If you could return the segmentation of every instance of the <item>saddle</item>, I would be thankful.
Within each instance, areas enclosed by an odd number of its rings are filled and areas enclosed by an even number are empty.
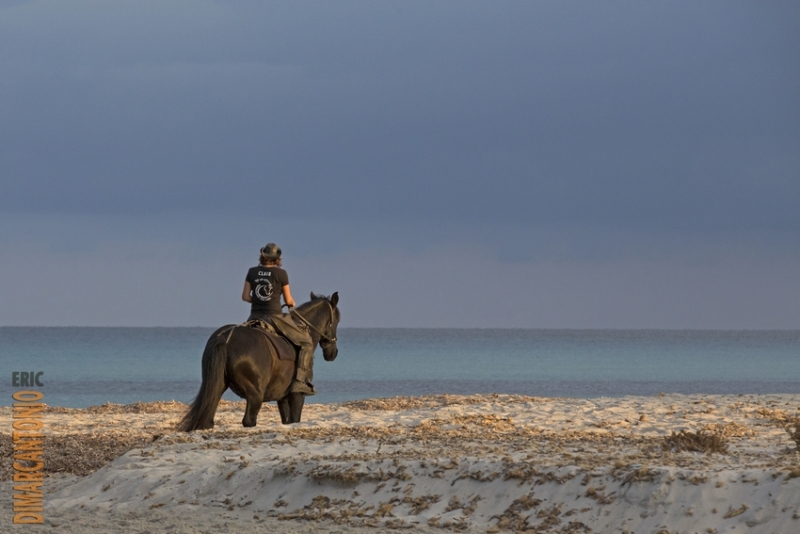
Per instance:
[[[272,325],[261,319],[252,319],[238,326],[243,326],[253,328],[257,330],[263,334],[274,348],[280,360],[296,361],[297,355],[297,351],[294,345],[285,338],[276,332]]]

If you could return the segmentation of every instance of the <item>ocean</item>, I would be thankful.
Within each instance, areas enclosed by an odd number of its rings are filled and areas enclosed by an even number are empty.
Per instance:
[[[399,395],[501,393],[556,397],[611,397],[665,393],[753,394],[766,393],[800,393],[800,331],[597,330],[435,329],[375,329],[339,328],[339,355],[335,362],[325,362],[318,348],[315,363],[315,384],[319,393],[306,402],[326,403]],[[42,386],[33,388],[44,393],[47,404],[70,407],[85,407],[109,402],[122,404],[163,400],[192,401],[201,381],[200,361],[205,342],[215,328],[0,327],[0,364],[4,375],[0,383],[0,405],[9,406],[16,388],[12,383],[12,372],[41,372]],[[227,391],[223,398],[237,400],[236,396]]]

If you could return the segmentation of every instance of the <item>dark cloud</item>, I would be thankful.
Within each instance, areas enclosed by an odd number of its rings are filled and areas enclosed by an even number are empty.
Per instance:
[[[135,4],[89,9],[79,17],[67,9],[37,2],[8,10],[2,39],[3,101],[15,103],[3,112],[1,169],[6,177],[0,207],[9,210],[117,211],[136,212],[207,209],[258,209],[265,195],[298,203],[313,195],[342,207],[337,217],[363,219],[417,217],[450,220],[629,224],[694,228],[799,228],[800,115],[800,37],[791,22],[799,10],[791,4],[713,6],[690,3],[650,6],[625,3],[598,6],[564,3],[374,3]],[[281,214],[289,210],[278,200],[270,208]]]
[[[452,247],[519,263],[563,256],[584,261],[633,255],[640,257],[744,246],[794,255],[800,242],[800,40],[800,3],[788,3],[488,2],[113,2],[0,2],[0,213],[15,221],[73,221],[54,232],[31,224],[0,236],[4,242],[39,240],[69,250],[95,250],[108,240],[195,244],[227,242],[231,248],[253,246],[252,228],[269,229],[303,255],[373,250],[437,253]]]

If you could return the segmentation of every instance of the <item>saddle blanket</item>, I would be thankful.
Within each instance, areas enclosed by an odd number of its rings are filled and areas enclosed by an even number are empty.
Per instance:
[[[282,336],[276,333],[271,325],[259,319],[254,319],[247,322],[242,325],[254,328],[263,334],[274,348],[280,360],[296,361],[297,352],[294,346]]]

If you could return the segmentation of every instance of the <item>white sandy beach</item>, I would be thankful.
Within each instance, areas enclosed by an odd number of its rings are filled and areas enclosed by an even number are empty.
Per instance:
[[[800,455],[787,423],[800,418],[800,395],[678,395],[591,399],[559,399],[496,395],[379,399],[331,405],[306,405],[303,424],[281,426],[274,406],[263,407],[257,428],[241,427],[242,403],[223,403],[212,431],[179,434],[173,427],[186,407],[178,402],[96,407],[85,410],[53,409],[42,418],[49,437],[45,444],[47,470],[44,526],[11,525],[10,408],[1,409],[3,480],[2,531],[117,532],[365,532],[402,528],[414,532],[560,532],[711,533],[715,532],[792,533],[800,531]]]

